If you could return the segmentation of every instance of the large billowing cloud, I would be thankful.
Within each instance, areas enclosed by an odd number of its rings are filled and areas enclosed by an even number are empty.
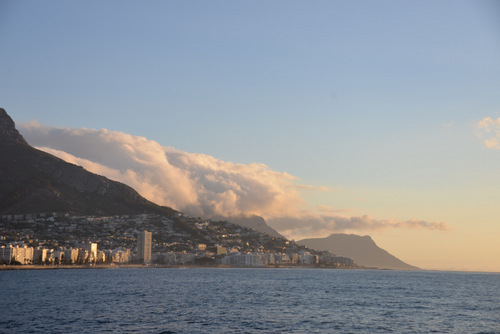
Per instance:
[[[298,184],[298,179],[292,175],[275,171],[263,164],[240,164],[223,161],[207,155],[183,152],[171,147],[165,147],[156,142],[142,137],[105,130],[56,128],[40,125],[37,121],[19,125],[20,131],[30,144],[72,163],[82,166],[90,171],[130,185],[146,198],[158,204],[169,206],[192,216],[211,217],[228,217],[254,214],[264,217],[268,223],[285,236],[294,238],[324,236],[337,231],[352,231],[373,230],[389,228],[422,228],[444,230],[449,228],[443,223],[431,223],[420,221],[399,222],[390,220],[378,220],[368,216],[356,217],[344,216],[345,212],[339,212],[326,207],[310,208],[301,196],[300,189],[311,191],[329,191],[324,187],[314,187]]]
[[[486,147],[496,149],[500,149],[500,117],[495,120],[489,117],[486,117],[476,123],[476,127],[480,130],[480,137],[485,137],[484,142]]]
[[[169,206],[194,216],[233,216],[249,214],[256,214],[268,217],[276,216],[281,212],[290,211],[305,205],[295,184],[296,178],[288,174],[274,171],[263,164],[239,164],[222,161],[207,155],[183,152],[171,147],[163,147],[158,143],[142,137],[105,130],[55,128],[44,126],[34,122],[18,126],[29,143],[69,162],[80,165],[90,171],[130,185],[146,198],[156,203]]]

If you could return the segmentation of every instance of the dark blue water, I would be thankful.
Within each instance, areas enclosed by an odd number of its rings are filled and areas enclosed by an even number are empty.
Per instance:
[[[271,269],[114,269],[90,270],[44,270],[0,271],[1,300],[0,317],[0,333],[97,333],[101,332],[124,333],[500,333],[500,274],[439,272],[413,272],[353,270]]]

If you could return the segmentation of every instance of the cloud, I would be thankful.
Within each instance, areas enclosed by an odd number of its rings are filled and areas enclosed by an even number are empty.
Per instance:
[[[156,203],[168,206],[193,216],[208,217],[226,217],[255,214],[264,217],[270,225],[286,236],[292,238],[315,236],[322,236],[341,231],[378,230],[388,228],[403,228],[410,229],[419,228],[446,230],[447,226],[443,223],[429,223],[422,221],[399,222],[388,220],[378,220],[369,216],[350,216],[353,212],[335,209],[326,206],[310,207],[301,196],[301,191],[332,191],[328,188],[298,184],[298,178],[289,174],[276,171],[261,163],[241,164],[223,161],[207,155],[184,152],[171,147],[166,147],[146,138],[107,130],[61,128],[44,126],[35,121],[17,125],[28,142],[38,148],[72,163],[79,165],[90,171],[127,184],[134,188],[144,197]]]
[[[305,185],[297,185],[296,187],[301,190],[311,190],[321,192],[328,192],[334,190],[330,188],[325,186],[321,186]]]
[[[296,178],[291,175],[271,170],[265,164],[240,164],[223,161],[207,155],[183,152],[171,147],[164,147],[157,143],[142,137],[105,130],[56,128],[43,126],[36,122],[18,125],[27,141],[39,148],[70,162],[80,165],[93,172],[130,185],[146,198],[156,203],[169,206],[194,216],[232,216],[248,214],[256,214],[268,217],[305,205],[295,184]]]
[[[451,231],[450,226],[445,222],[428,222],[421,220],[414,220],[400,221],[391,219],[383,220],[377,219],[368,215],[356,216],[345,216],[340,212],[333,212],[328,215],[305,215],[302,217],[282,217],[274,218],[269,221],[279,232],[288,237],[300,236],[302,238],[326,236],[334,232],[343,232],[358,233],[362,231],[378,231],[397,228],[400,229],[422,229],[440,231]]]
[[[476,122],[475,126],[479,131],[479,138],[486,137],[483,142],[486,147],[494,149],[500,149],[500,117],[495,120],[489,117],[485,117],[480,121]]]

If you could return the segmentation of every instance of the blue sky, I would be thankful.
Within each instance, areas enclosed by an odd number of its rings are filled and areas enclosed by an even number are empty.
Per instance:
[[[186,152],[202,153],[224,161],[246,164],[257,162],[299,178],[298,183],[332,189],[326,192],[304,191],[303,196],[311,206],[322,205],[351,210],[385,219],[416,219],[444,221],[451,225],[457,235],[475,229],[497,231],[500,167],[499,151],[486,148],[477,136],[476,123],[486,117],[500,118],[500,4],[494,1],[107,1],[2,1],[0,5],[0,104],[19,123],[36,120],[45,125],[72,128],[107,129],[140,136]],[[415,252],[393,242],[394,238],[419,244],[431,235],[396,234],[374,236],[417,266],[422,259],[412,257]],[[470,215],[457,214],[457,208],[469,208]],[[438,264],[433,267],[456,268],[455,264]],[[485,226],[467,221],[476,216]]]

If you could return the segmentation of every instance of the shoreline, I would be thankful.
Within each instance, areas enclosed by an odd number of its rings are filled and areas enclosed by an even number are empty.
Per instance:
[[[191,268],[212,268],[227,269],[231,268],[266,269],[340,269],[344,270],[349,269],[364,270],[362,269],[380,270],[376,268],[363,268],[359,267],[337,268],[330,267],[308,266],[304,265],[300,266],[257,266],[253,267],[249,266],[239,266],[217,265],[210,266],[194,265],[165,265],[143,264],[122,264],[120,265],[116,264],[112,265],[108,264],[100,264],[96,265],[0,265],[0,271],[7,270],[5,271],[24,270],[55,270],[78,269],[126,269],[139,268],[143,269],[166,268],[188,269]]]
[[[408,270],[389,269],[366,267],[351,267],[343,268],[323,267],[311,265],[291,266],[281,265],[283,266],[263,266],[259,267],[218,265],[207,266],[199,265],[183,265],[133,264],[101,264],[97,265],[15,265],[0,265],[0,272],[5,271],[14,271],[18,270],[22,271],[27,270],[61,270],[76,269],[80,270],[89,269],[143,269],[154,269],[161,268],[184,269],[208,268],[221,269],[324,269],[347,270],[354,270],[397,271],[407,271],[446,272],[469,273],[498,274],[500,272],[476,271],[437,270],[430,269]]]
[[[4,265],[0,266],[0,271],[5,270],[46,270],[69,269],[108,269],[129,268],[147,268],[152,267],[147,265],[134,264],[118,265],[109,265],[107,264],[103,265],[99,264],[99,265],[43,265]]]

